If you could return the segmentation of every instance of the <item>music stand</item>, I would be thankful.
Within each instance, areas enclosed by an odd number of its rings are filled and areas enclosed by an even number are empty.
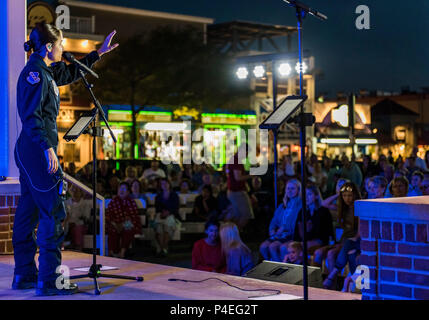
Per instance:
[[[76,141],[81,134],[86,133],[86,131],[92,121],[94,121],[95,116],[95,112],[92,110],[93,111],[88,111],[83,113],[80,117],[66,133],[63,138],[68,142],[72,140]]]
[[[93,228],[93,262],[89,269],[88,274],[71,276],[68,278],[71,279],[90,278],[94,280],[95,294],[100,296],[101,292],[97,280],[99,277],[129,280],[143,281],[143,277],[137,277],[117,275],[102,274],[101,271],[102,265],[97,263],[96,257],[97,253],[96,238],[97,229],[96,228],[96,202],[97,166],[97,146],[96,141],[97,137],[103,137],[103,129],[97,125],[97,116],[100,115],[102,119],[106,124],[112,138],[116,143],[116,138],[111,129],[99,102],[96,98],[92,90],[93,85],[89,84],[84,73],[81,69],[79,70],[80,76],[91,96],[95,106],[92,110],[84,113],[65,134],[64,138],[67,142],[71,140],[76,141],[82,133],[91,135],[93,139],[92,147],[93,151],[92,193],[93,208],[92,206]],[[92,123],[91,127],[88,126]],[[100,243],[102,242],[100,238]]]
[[[290,96],[285,98],[278,107],[274,106],[274,110],[259,126],[260,129],[268,129],[273,131],[274,139],[274,182],[275,188],[274,193],[275,203],[275,207],[277,210],[277,168],[278,164],[277,147],[277,135],[279,127],[285,122],[298,124],[300,126],[301,162],[301,166],[305,165],[305,138],[305,126],[311,126],[315,121],[315,117],[310,113],[303,113],[304,103],[308,98],[305,94],[301,96]],[[303,239],[303,257],[304,255],[303,272],[304,300],[308,300],[308,286],[307,261],[306,228],[305,229]],[[302,203],[303,223],[306,227],[305,210],[306,206],[305,197],[305,193],[301,193],[301,197]],[[306,177],[304,171],[305,168],[301,167],[301,180],[302,187],[305,191]],[[292,116],[299,110],[301,111],[297,116]]]
[[[260,129],[265,129],[272,130],[274,137],[274,190],[275,208],[277,209],[278,200],[277,197],[277,162],[278,158],[277,143],[277,137],[278,131],[280,127],[283,123],[292,119],[292,116],[300,107],[307,99],[307,96],[289,96],[282,101],[278,107],[274,106],[274,110],[259,126]]]
[[[274,106],[274,110],[259,126],[260,129],[266,129],[277,130],[285,121],[289,120],[292,116],[307,99],[308,98],[305,94],[304,96],[288,96],[280,103],[278,107]]]
[[[295,118],[294,122],[299,124],[300,130],[301,161],[302,205],[302,222],[304,226],[303,239],[303,276],[304,300],[308,300],[308,286],[307,271],[308,259],[307,255],[306,224],[306,217],[305,213],[306,207],[306,184],[307,182],[305,166],[306,166],[305,159],[306,133],[306,126],[311,126],[315,121],[314,116],[310,113],[305,113],[303,104],[301,106],[300,115]],[[323,21],[328,20],[327,16],[312,8],[305,4],[295,0],[282,0],[286,3],[295,8],[296,12],[298,35],[298,42],[299,60],[300,68],[299,72],[300,88],[300,95],[303,95],[304,88],[303,87],[303,61],[302,30],[303,20],[307,15],[311,15]]]

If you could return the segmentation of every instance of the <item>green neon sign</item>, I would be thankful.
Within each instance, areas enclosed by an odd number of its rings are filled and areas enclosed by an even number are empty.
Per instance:
[[[202,113],[202,117],[213,117],[232,118],[243,118],[252,119],[256,119],[256,115],[238,114],[232,114],[214,113]]]
[[[108,114],[132,114],[132,111],[128,110],[108,110]]]
[[[168,112],[154,111],[140,111],[139,114],[144,115],[152,115],[157,116],[162,115],[171,116],[172,114],[172,112]]]
[[[117,126],[122,127],[120,126],[127,127],[132,127],[133,125],[133,123],[131,122],[109,122],[110,126]],[[99,123],[103,126],[106,126],[106,123],[105,122],[101,122]]]
[[[145,115],[155,115],[153,116],[160,115],[166,115],[171,116],[172,114],[172,112],[162,111],[147,111],[143,110],[138,112],[140,113],[138,114]],[[127,114],[132,115],[132,111],[130,110],[108,110],[108,114]]]
[[[134,147],[134,158],[137,159],[139,158],[138,149],[138,144],[135,144]]]

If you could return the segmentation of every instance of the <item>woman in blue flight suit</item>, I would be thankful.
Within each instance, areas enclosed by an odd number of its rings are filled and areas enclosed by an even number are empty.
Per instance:
[[[22,125],[22,130],[15,146],[15,160],[20,172],[21,197],[15,215],[13,234],[13,241],[15,265],[12,289],[23,289],[36,288],[36,295],[72,294],[77,291],[77,285],[71,284],[65,288],[57,287],[56,280],[60,274],[58,268],[61,264],[61,246],[64,236],[62,224],[65,217],[64,203],[59,193],[61,170],[56,153],[58,142],[58,135],[56,121],[60,105],[59,90],[57,86],[67,85],[79,79],[80,75],[79,70],[74,64],[67,65],[61,61],[63,50],[62,44],[63,38],[62,32],[54,26],[40,22],[31,32],[29,41],[24,44],[25,51],[34,50],[29,60],[19,77],[17,88],[17,106]],[[113,31],[106,39],[101,48],[90,53],[80,61],[90,68],[104,54],[116,48],[118,44],[111,46],[110,42],[116,31]],[[34,259],[38,244],[39,248],[39,270],[37,270]],[[35,229],[38,224],[37,237],[35,237]]]

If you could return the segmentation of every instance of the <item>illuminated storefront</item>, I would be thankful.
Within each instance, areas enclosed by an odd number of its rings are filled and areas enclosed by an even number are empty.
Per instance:
[[[257,117],[255,113],[248,111],[242,114],[221,112],[217,113],[202,113],[201,118],[201,125],[204,129],[204,146],[209,149],[212,155],[212,163],[214,163],[217,168],[221,168],[235,152],[238,146],[244,141],[246,141],[247,133],[247,129],[254,128],[257,124]]]
[[[167,155],[175,161],[182,163],[184,146],[192,145],[192,159],[196,162],[209,161],[219,168],[225,164],[229,155],[233,154],[236,147],[246,138],[248,129],[253,127],[257,124],[256,115],[250,111],[241,114],[224,112],[212,113],[200,113],[196,110],[185,107],[176,108],[173,112],[157,107],[146,107],[138,113],[136,118],[137,140],[135,145],[131,147],[132,113],[129,106],[110,106],[106,111],[110,125],[117,138],[117,143],[115,144],[106,129],[103,145],[103,154],[105,159],[131,159],[131,148],[134,147],[136,159],[161,159]],[[194,134],[197,129],[203,129],[201,137]],[[170,141],[166,138],[165,134],[171,136]],[[244,130],[244,137],[240,129]]]
[[[166,128],[172,124],[172,112],[155,107],[149,108],[139,111],[136,117],[137,131],[136,140],[136,144],[132,147],[131,136],[133,124],[132,119],[132,112],[129,106],[113,106],[112,109],[107,110],[106,114],[110,125],[117,139],[116,145],[105,129],[105,137],[103,147],[104,159],[130,159],[132,154],[132,148],[134,148],[135,159],[144,158],[159,158],[162,146],[160,137],[161,127]]]
[[[378,141],[374,134],[374,132],[371,128],[371,110],[370,105],[364,104],[355,104],[354,109],[354,117],[350,117],[348,104],[339,104],[336,102],[319,102],[315,104],[315,115],[316,119],[315,128],[315,134],[313,144],[313,152],[319,156],[326,155],[332,158],[339,157],[344,153],[350,157],[354,154],[358,159],[364,154],[370,154],[375,152]],[[352,133],[351,126],[353,122],[354,130]]]

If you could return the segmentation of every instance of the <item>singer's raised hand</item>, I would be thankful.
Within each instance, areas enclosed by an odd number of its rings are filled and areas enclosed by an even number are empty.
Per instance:
[[[109,52],[119,46],[119,44],[117,43],[113,45],[111,45],[111,42],[113,37],[116,33],[116,30],[114,30],[107,36],[103,44],[100,49],[97,50],[98,53],[100,57],[104,54]]]

